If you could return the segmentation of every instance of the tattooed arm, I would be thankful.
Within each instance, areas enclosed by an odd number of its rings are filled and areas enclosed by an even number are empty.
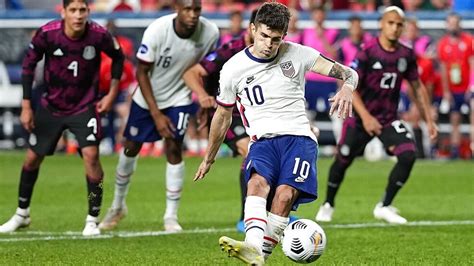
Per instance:
[[[346,118],[352,116],[352,93],[357,87],[359,78],[357,72],[350,68],[323,56],[324,55],[320,55],[317,59],[314,65],[311,69],[312,72],[339,79],[345,81],[341,88],[334,97],[333,97],[328,100],[332,103],[330,111],[330,116],[337,109],[338,117]]]
[[[316,61],[311,71],[323,75],[331,77],[338,79],[343,80],[345,84],[352,86],[352,90],[355,90],[357,88],[358,80],[358,75],[356,71],[349,67],[343,65],[337,62],[322,55],[320,55]]]

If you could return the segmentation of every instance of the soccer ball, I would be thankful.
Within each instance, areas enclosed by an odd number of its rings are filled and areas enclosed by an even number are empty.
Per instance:
[[[284,230],[282,238],[282,249],[285,255],[292,260],[298,263],[310,263],[316,261],[322,254],[325,248],[327,240],[323,229],[314,221],[307,219],[299,219],[289,224]]]

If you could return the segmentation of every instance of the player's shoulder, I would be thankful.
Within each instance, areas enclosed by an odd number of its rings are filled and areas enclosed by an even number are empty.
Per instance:
[[[372,38],[372,39],[362,44],[361,49],[362,51],[366,52],[376,50],[379,48],[379,43],[378,38]]]
[[[222,68],[222,72],[226,72],[230,71],[235,72],[233,73],[238,72],[243,69],[247,69],[248,64],[243,62],[248,61],[247,51],[246,53],[247,48],[238,52],[228,60],[224,64]]]
[[[153,22],[148,25],[147,29],[158,29],[161,33],[163,27],[168,26],[172,26],[173,19],[176,17],[176,14],[175,13],[171,14],[165,15],[155,19]]]
[[[320,52],[315,49],[311,47],[289,41],[284,41],[286,42],[283,42],[279,49],[280,58],[281,57],[290,57],[292,58],[297,57],[301,59],[304,58],[308,58],[309,55],[316,54],[320,54]]]
[[[47,23],[40,27],[40,30],[43,32],[47,32],[61,30],[62,28],[62,20],[54,20]]]
[[[415,53],[413,47],[404,43],[400,42],[399,41],[399,45],[400,55],[404,56],[408,56],[415,57]]]
[[[88,23],[88,27],[91,32],[98,34],[106,34],[108,32],[106,28],[93,21],[89,21]]]
[[[228,42],[221,45],[218,49],[221,51],[235,51],[234,54],[238,52],[243,50],[246,46],[245,39],[244,37],[241,37],[233,39],[232,40]]]
[[[218,34],[219,33],[219,29],[217,25],[213,22],[206,18],[202,16],[199,17],[200,22],[206,30],[208,30]]]

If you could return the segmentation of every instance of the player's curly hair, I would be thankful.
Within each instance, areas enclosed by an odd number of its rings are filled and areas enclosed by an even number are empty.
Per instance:
[[[290,12],[286,6],[277,2],[266,2],[262,4],[258,10],[255,20],[255,25],[263,24],[269,27],[270,29],[280,31],[286,34],[290,17]]]
[[[74,0],[63,0],[63,7],[66,8],[67,8],[67,7],[70,3],[76,1]],[[89,4],[89,0],[82,0],[82,2],[83,2],[87,5]]]

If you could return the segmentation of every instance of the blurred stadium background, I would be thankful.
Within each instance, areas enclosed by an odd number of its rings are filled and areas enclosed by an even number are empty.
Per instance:
[[[326,11],[325,29],[337,29],[338,35],[332,43],[334,48],[339,49],[341,41],[348,36],[349,19],[354,16],[362,18],[362,27],[376,37],[379,16],[377,11],[385,5],[394,4],[400,5],[407,11],[408,17],[416,19],[420,30],[419,37],[426,36],[430,39],[424,55],[434,61],[435,68],[437,72],[437,61],[436,46],[438,41],[446,32],[446,16],[451,12],[457,12],[462,16],[461,26],[465,32],[470,33],[474,28],[474,1],[443,0],[392,1],[358,0],[347,1],[333,0],[285,0],[281,1],[299,12],[297,26],[298,30],[311,29],[315,24],[311,10],[315,5],[322,6]],[[21,94],[21,61],[32,34],[35,29],[50,20],[58,18],[61,7],[61,1],[41,0],[1,0],[0,5],[0,74],[0,149],[7,150],[25,147],[25,133],[19,122]],[[91,1],[92,19],[104,25],[112,21],[116,27],[113,33],[127,39],[130,47],[127,48],[128,56],[133,64],[136,60],[134,56],[144,30],[149,23],[158,17],[171,12],[172,0],[97,0]],[[259,6],[260,1],[216,0],[204,0],[203,5],[203,15],[216,23],[222,31],[222,40],[226,41],[236,35],[233,25],[238,24],[241,31],[246,28],[250,11]],[[320,143],[322,147],[322,155],[331,157],[335,141],[331,120],[327,115],[327,109],[322,98],[312,98],[314,107],[310,114],[321,131]],[[452,130],[449,123],[449,110],[436,110],[439,117],[439,124],[441,135],[437,143],[431,146],[425,143],[425,156],[438,159],[448,158],[450,154],[449,134]],[[461,133],[463,137],[458,151],[460,158],[471,158],[469,134],[469,109],[467,104],[461,109],[462,115]],[[102,148],[103,154],[109,154],[118,149],[112,132],[104,142]],[[123,122],[117,114],[109,120],[104,120],[104,125],[110,124],[110,131],[116,131]],[[161,155],[160,151],[153,152],[146,149],[141,155]],[[333,57],[344,62],[343,56],[339,50]],[[198,150],[188,154],[192,155],[200,154]],[[241,18],[233,18],[236,12]],[[59,150],[67,150],[60,145]],[[69,149],[74,153],[74,146]]]

